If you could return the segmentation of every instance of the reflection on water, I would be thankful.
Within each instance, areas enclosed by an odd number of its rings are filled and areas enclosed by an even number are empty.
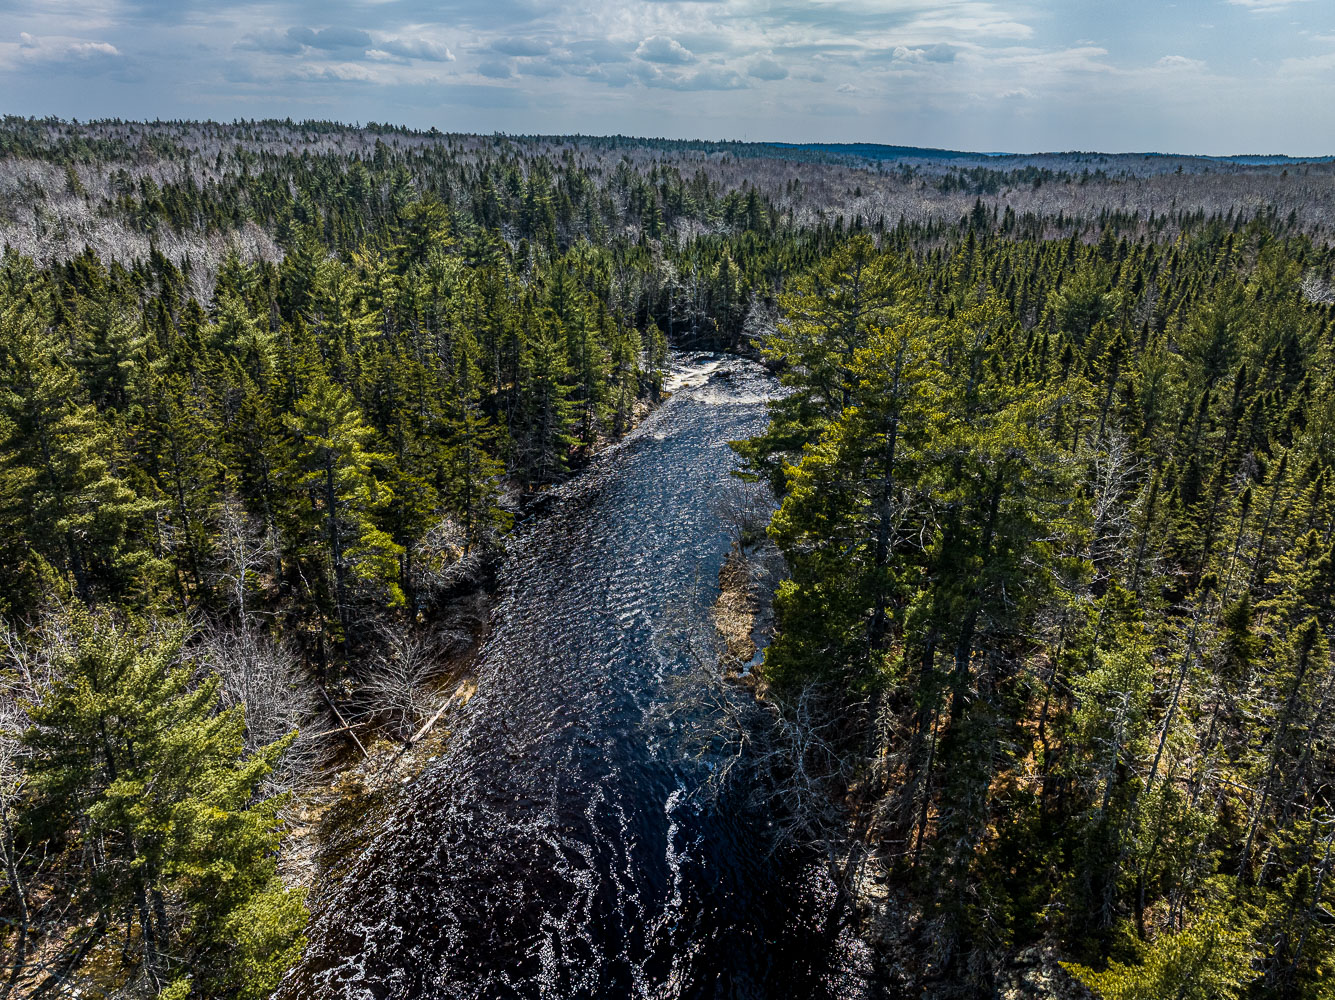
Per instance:
[[[282,994],[339,998],[797,997],[859,994],[852,987],[821,988],[841,975],[821,928],[825,889],[804,865],[771,859],[764,838],[764,817],[690,794],[703,781],[709,761],[684,761],[651,731],[664,720],[648,712],[669,678],[686,668],[666,635],[668,619],[683,612],[703,623],[728,542],[714,505],[736,462],[726,442],[756,433],[765,425],[765,401],[777,386],[759,366],[733,357],[682,356],[674,376],[675,394],[632,434],[555,492],[543,513],[513,536],[491,633],[479,660],[477,694],[455,720],[447,750],[411,786],[320,907],[304,964]]]

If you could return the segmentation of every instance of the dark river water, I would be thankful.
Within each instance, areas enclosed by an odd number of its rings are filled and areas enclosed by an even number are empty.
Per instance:
[[[726,998],[870,996],[860,984],[858,950],[824,933],[831,900],[818,866],[792,852],[770,851],[765,811],[734,796],[699,795],[714,762],[672,740],[673,716],[655,710],[667,697],[689,704],[688,660],[672,637],[685,622],[706,625],[730,539],[716,506],[737,462],[726,442],[761,431],[775,382],[758,366],[742,359],[679,356],[687,382],[628,438],[554,493],[542,512],[512,537],[492,628],[478,660],[478,694],[451,719],[447,748],[401,795],[319,906],[304,964],[281,992],[290,998]]]

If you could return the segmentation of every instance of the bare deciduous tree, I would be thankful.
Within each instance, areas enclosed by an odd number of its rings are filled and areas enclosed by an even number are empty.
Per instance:
[[[280,760],[267,782],[272,791],[290,791],[312,782],[328,759],[327,724],[309,681],[303,675],[297,658],[286,645],[276,641],[263,631],[215,624],[199,631],[192,650],[200,664],[221,677],[223,704],[245,708],[247,746],[252,751],[270,744],[296,730],[297,738]]]
[[[729,482],[720,492],[714,503],[715,513],[728,531],[731,539],[736,544],[745,547],[762,539],[774,508],[773,494],[768,485],[761,482],[739,481]]]
[[[50,684],[54,671],[54,665],[69,641],[57,615],[50,615],[38,629],[25,635],[7,624],[0,632],[0,854],[16,916],[14,921],[15,943],[9,975],[0,987],[0,999],[10,996],[23,973],[29,957],[29,937],[41,924],[31,905],[29,890],[44,859],[30,859],[20,848],[15,833],[15,819],[26,784],[24,762],[27,752],[22,737],[31,724],[23,705],[37,697]]]
[[[223,502],[220,515],[218,552],[219,562],[216,572],[216,580],[224,587],[242,628],[253,626],[252,618],[256,613],[249,598],[250,590],[262,573],[275,565],[277,557],[277,542],[271,535],[258,530],[246,515],[239,501],[233,497],[226,497]]]
[[[848,748],[860,741],[850,740],[851,730],[868,717],[868,705],[851,705],[820,684],[808,684],[785,698],[758,698],[750,687],[726,676],[720,668],[721,642],[711,629],[690,624],[689,612],[668,615],[663,642],[668,651],[687,662],[690,668],[668,685],[669,697],[650,711],[682,744],[681,750],[704,765],[708,774],[695,793],[714,802],[737,795],[770,818],[770,853],[793,849],[810,852],[821,859],[837,895],[827,921],[827,933],[836,934],[848,915],[854,887],[869,856],[859,834],[859,823],[848,805],[858,761]]]
[[[438,698],[430,683],[442,670],[442,643],[440,637],[415,629],[386,624],[377,631],[381,653],[362,671],[357,699],[363,716],[377,719],[391,736],[407,744]]]
[[[1124,434],[1117,430],[1110,430],[1105,436],[1100,448],[1091,456],[1089,486],[1092,497],[1092,526],[1089,544],[1091,558],[1099,574],[1105,575],[1116,569],[1128,550],[1130,540],[1134,533],[1133,517],[1138,501],[1134,487],[1142,477],[1144,462],[1137,459]]]
[[[441,520],[427,532],[414,549],[411,565],[411,588],[420,603],[429,604],[448,591],[477,581],[482,577],[487,553],[482,546],[467,546],[467,534],[462,524],[448,517]]]

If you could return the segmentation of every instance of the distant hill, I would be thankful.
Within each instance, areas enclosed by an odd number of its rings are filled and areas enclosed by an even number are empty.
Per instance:
[[[762,145],[783,149],[816,151],[839,155],[875,160],[972,160],[982,156],[1004,156],[1009,154],[971,152],[921,147],[887,145],[872,143],[795,143],[769,142]]]
[[[1294,157],[1282,154],[1239,154],[1220,156],[1150,152],[1120,153],[1102,153],[1095,151],[1036,152],[1032,153],[967,151],[873,143],[802,143],[768,142],[760,145],[784,152],[827,154],[831,156],[874,161],[904,161],[918,163],[936,161],[960,163],[986,161],[1039,161],[1088,162],[1093,159],[1112,164],[1134,161],[1162,161],[1229,164],[1239,166],[1280,166],[1288,164],[1321,163],[1335,161],[1335,155],[1314,157]]]

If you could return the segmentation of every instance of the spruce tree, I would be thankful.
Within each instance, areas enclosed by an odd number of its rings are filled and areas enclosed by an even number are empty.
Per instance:
[[[379,459],[372,449],[374,435],[350,394],[330,379],[316,377],[284,424],[293,441],[287,484],[285,541],[290,547],[291,560],[302,567],[305,578],[314,583],[312,595],[326,623],[335,625],[335,638],[346,644],[351,635],[353,607],[357,589],[364,589],[393,605],[404,599],[396,580],[399,568],[397,558],[400,550],[376,519],[390,499],[390,493],[378,480],[371,465]]]
[[[7,506],[2,515],[7,550],[18,562],[9,568],[20,579],[43,577],[51,570],[85,601],[102,596],[127,595],[135,585],[144,586],[160,568],[146,538],[155,503],[138,496],[111,467],[117,450],[112,429],[91,404],[84,401],[78,378],[35,310],[12,299],[0,305],[0,428],[8,434],[3,447]]]
[[[282,829],[277,816],[282,800],[257,798],[259,786],[293,737],[245,755],[245,721],[242,709],[219,710],[219,679],[208,675],[196,683],[196,667],[181,655],[186,633],[178,627],[158,628],[76,604],[51,632],[56,679],[28,711],[33,724],[24,737],[29,750],[33,800],[31,820],[39,833],[58,841],[67,837],[70,856],[82,858],[87,874],[78,898],[99,934],[119,921],[137,927],[133,946],[147,981],[158,990],[188,980],[201,996],[266,997],[302,948],[306,911],[299,896],[286,890],[277,876],[274,855]]]

